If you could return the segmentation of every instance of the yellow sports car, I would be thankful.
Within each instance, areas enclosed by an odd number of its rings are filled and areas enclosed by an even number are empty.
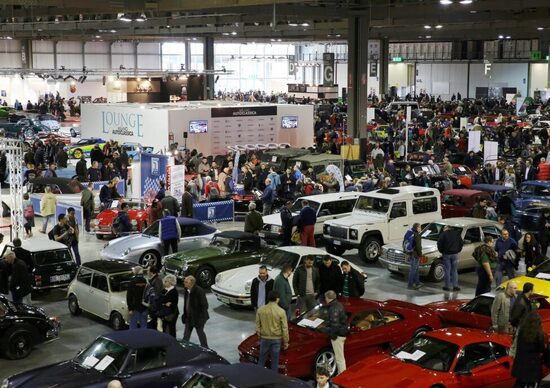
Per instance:
[[[536,294],[543,295],[550,298],[550,259],[548,259],[543,262],[537,266],[528,268],[526,275],[520,276],[510,280],[515,282],[517,286],[518,291],[522,290],[524,284],[528,282],[532,283],[534,286],[534,291]],[[501,283],[500,288],[505,288],[508,281]]]

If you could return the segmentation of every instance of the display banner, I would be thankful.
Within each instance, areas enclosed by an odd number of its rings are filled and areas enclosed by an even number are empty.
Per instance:
[[[208,222],[231,221],[234,219],[234,201],[230,200],[229,201],[207,202],[201,203],[197,203],[193,205],[193,218],[197,219],[203,222]]]
[[[334,71],[335,57],[334,53],[323,53],[323,86],[330,87],[334,86]]]
[[[377,77],[378,71],[378,62],[374,61],[369,63],[369,77]]]
[[[295,55],[289,55],[288,58],[288,75],[296,75],[297,73],[297,63],[295,59]]]
[[[469,131],[468,134],[468,152],[472,151],[476,152],[476,153],[480,151],[481,147],[481,131],[474,130],[476,131]]]
[[[489,163],[496,166],[496,163],[498,159],[498,142],[489,141],[485,141],[484,144],[484,165],[488,163]],[[504,177],[500,177],[501,180]]]
[[[257,106],[255,107],[233,107],[215,108],[211,108],[211,117],[214,118],[224,117],[261,116],[277,116],[277,106]]]
[[[185,165],[171,165],[167,166],[166,173],[166,189],[169,190],[172,196],[179,199],[183,195],[185,188]]]
[[[140,194],[144,201],[149,202],[153,200],[160,188],[159,180],[166,181],[166,169],[168,162],[168,156],[159,154],[154,154],[142,153],[141,156],[140,166],[141,178],[141,187]]]

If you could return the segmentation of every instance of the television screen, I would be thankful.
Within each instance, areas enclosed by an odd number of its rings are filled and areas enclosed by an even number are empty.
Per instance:
[[[208,121],[206,120],[193,120],[189,122],[189,132],[192,133],[206,133],[208,130]]]
[[[282,117],[281,126],[283,128],[297,128],[298,126],[298,116],[284,116]]]

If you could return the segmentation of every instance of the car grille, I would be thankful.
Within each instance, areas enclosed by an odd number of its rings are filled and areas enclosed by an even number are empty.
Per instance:
[[[387,261],[399,263],[405,263],[407,262],[407,258],[405,254],[401,252],[391,249],[388,250],[387,249],[383,255],[383,256]]]
[[[335,237],[346,239],[348,238],[348,229],[346,228],[330,226],[330,236]]]

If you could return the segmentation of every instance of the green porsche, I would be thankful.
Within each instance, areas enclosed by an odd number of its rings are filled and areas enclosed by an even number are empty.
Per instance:
[[[166,274],[172,274],[181,280],[186,276],[193,275],[196,279],[198,285],[204,288],[208,288],[214,283],[216,275],[221,272],[238,267],[259,263],[263,257],[275,247],[268,245],[260,239],[258,235],[239,231],[226,231],[218,233],[213,237],[209,246],[200,248],[185,250],[169,255],[163,257],[162,261],[163,267],[162,271]]]

